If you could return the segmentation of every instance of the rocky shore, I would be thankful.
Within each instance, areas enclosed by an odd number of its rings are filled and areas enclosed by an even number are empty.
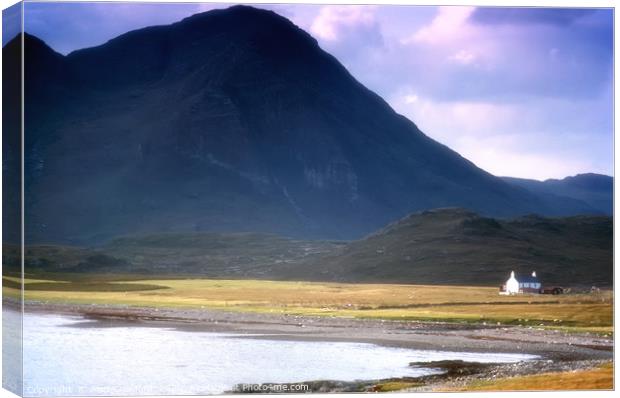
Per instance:
[[[554,372],[568,372],[594,368],[608,362],[607,360],[588,360],[566,361],[540,360],[526,361],[507,364],[485,364],[456,361],[439,361],[442,363],[424,362],[414,363],[410,365],[440,369],[443,373],[426,376],[395,378],[375,380],[362,380],[351,382],[332,380],[306,381],[299,383],[288,383],[285,388],[278,384],[264,384],[258,387],[253,391],[249,391],[240,385],[236,387],[228,393],[249,393],[257,391],[275,393],[287,393],[296,392],[294,385],[306,385],[309,389],[300,392],[331,393],[372,392],[389,392],[396,386],[400,392],[425,392],[458,390],[473,382],[480,381],[490,381],[502,378]]]
[[[25,306],[25,312],[59,313],[82,316],[83,320],[77,327],[111,327],[130,324],[148,327],[171,327],[187,331],[206,332],[233,332],[240,338],[262,338],[290,340],[343,341],[372,343],[380,345],[432,350],[467,352],[497,352],[530,354],[539,356],[536,360],[507,364],[476,364],[447,361],[443,363],[417,363],[410,366],[433,367],[442,370],[442,374],[412,378],[350,382],[332,381],[309,381],[310,390],[320,392],[372,391],[387,383],[401,383],[413,391],[457,387],[475,380],[483,380],[522,375],[589,369],[613,360],[613,336],[570,332],[529,327],[432,322],[391,321],[334,317],[316,317],[222,311],[207,309],[144,308],[107,305],[70,305],[35,302],[28,302]],[[5,300],[5,306],[15,306]]]

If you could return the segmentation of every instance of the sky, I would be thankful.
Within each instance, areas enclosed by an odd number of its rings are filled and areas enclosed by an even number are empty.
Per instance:
[[[425,134],[455,150],[478,166],[495,175],[538,179],[559,178],[580,173],[591,172],[613,175],[613,11],[609,9],[525,8],[389,6],[277,4],[255,6],[274,10],[314,36],[324,50],[336,56],[359,81],[383,97],[395,110],[411,119]],[[56,51],[65,54],[77,49],[101,44],[127,31],[151,25],[169,24],[196,13],[229,6],[225,4],[87,3],[43,3],[29,2],[24,4],[24,23],[26,31],[44,40]],[[4,32],[17,32],[19,28],[3,21]],[[11,38],[4,34],[3,45]]]

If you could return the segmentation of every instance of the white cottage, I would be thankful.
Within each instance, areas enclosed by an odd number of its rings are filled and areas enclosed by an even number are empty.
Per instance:
[[[514,271],[511,271],[510,278],[506,281],[504,290],[504,294],[518,294],[519,292],[519,283],[515,277],[515,275]]]
[[[500,294],[507,295],[525,293],[540,293],[541,285],[540,281],[538,279],[535,271],[532,272],[531,276],[516,276],[514,271],[511,271],[510,277],[502,287],[500,290]]]

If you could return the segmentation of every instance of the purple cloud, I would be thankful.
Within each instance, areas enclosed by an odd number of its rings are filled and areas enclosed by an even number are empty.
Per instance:
[[[527,25],[538,24],[546,24],[562,26],[572,25],[580,19],[584,17],[597,12],[597,10],[591,9],[576,8],[572,9],[564,8],[547,8],[525,7],[521,8],[503,7],[478,7],[472,14],[470,18],[472,22],[491,25],[502,24],[523,24]]]

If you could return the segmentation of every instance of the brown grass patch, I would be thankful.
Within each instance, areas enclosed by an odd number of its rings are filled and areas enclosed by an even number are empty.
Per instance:
[[[514,377],[491,381],[476,383],[467,386],[459,391],[548,391],[553,390],[557,391],[568,390],[609,390],[613,389],[613,363],[608,363],[594,369],[565,372],[547,373],[536,375]]]

